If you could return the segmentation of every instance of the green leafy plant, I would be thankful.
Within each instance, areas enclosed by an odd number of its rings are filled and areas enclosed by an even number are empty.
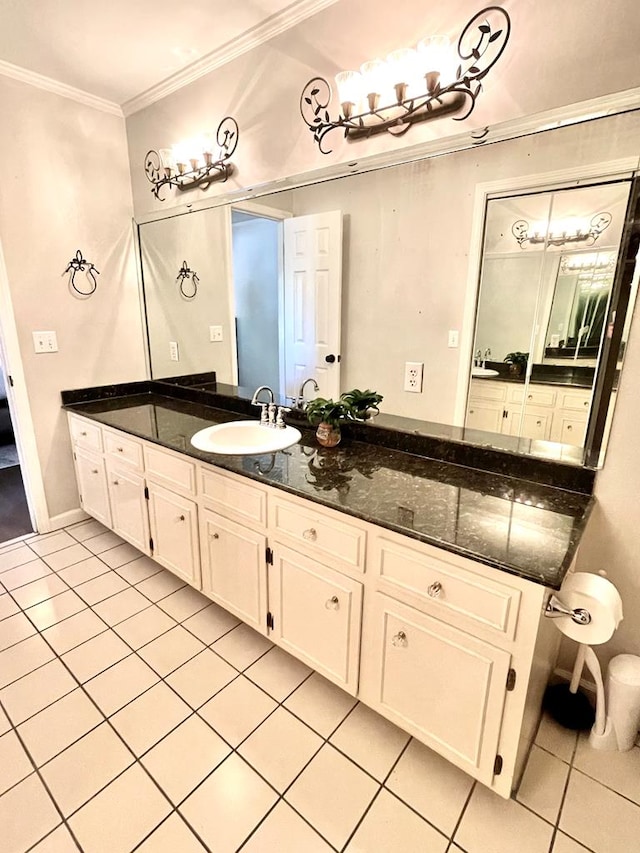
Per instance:
[[[517,351],[515,352],[509,353],[505,356],[504,361],[505,362],[520,366],[521,367],[526,367],[529,357],[529,353],[525,353]]]
[[[310,423],[315,426],[321,423],[325,423],[338,428],[342,422],[345,422],[352,418],[352,409],[348,402],[342,399],[336,401],[319,397],[309,402],[306,411],[307,417]]]
[[[378,405],[383,400],[383,396],[374,391],[367,389],[363,391],[358,388],[342,394],[340,399],[348,404],[351,410],[350,417],[355,420],[365,420],[371,411],[377,414],[379,411]]]

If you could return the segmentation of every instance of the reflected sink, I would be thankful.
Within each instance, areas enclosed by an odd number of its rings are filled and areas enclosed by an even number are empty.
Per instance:
[[[192,436],[191,443],[197,449],[213,453],[231,455],[253,455],[273,452],[287,448],[299,442],[302,436],[300,431],[294,427],[290,426],[279,428],[264,426],[255,421],[239,421],[220,424],[203,429]]]
[[[474,378],[488,378],[497,376],[500,374],[497,370],[474,366],[472,367],[471,376]]]

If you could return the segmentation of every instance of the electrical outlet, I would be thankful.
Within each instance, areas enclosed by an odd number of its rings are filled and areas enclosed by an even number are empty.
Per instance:
[[[57,336],[55,331],[35,331],[32,333],[34,346],[34,351],[37,353],[44,353],[57,352],[58,350]]]
[[[416,362],[405,362],[404,385],[404,391],[416,393],[421,393],[423,385],[423,372],[424,364]]]
[[[170,360],[175,361],[179,361],[179,354],[178,343],[174,341],[169,341],[169,352]]]
[[[218,342],[223,341],[223,327],[219,325],[210,325],[209,328],[210,338],[210,342]]]
[[[459,345],[459,334],[458,330],[449,330],[448,335],[448,348],[457,348]]]

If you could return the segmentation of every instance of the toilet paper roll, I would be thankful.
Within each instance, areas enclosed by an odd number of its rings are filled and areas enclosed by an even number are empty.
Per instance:
[[[622,602],[618,591],[610,581],[599,575],[588,573],[573,573],[566,578],[558,595],[564,605],[571,609],[584,608],[591,614],[591,622],[587,625],[579,625],[567,616],[561,616],[556,620],[556,624],[563,634],[580,643],[591,645],[598,645],[608,641],[612,636],[623,617]]]

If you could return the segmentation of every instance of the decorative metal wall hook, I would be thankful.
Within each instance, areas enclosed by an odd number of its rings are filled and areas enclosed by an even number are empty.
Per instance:
[[[148,180],[153,184],[152,193],[159,201],[164,201],[160,194],[164,187],[176,187],[180,192],[199,186],[204,190],[214,181],[226,181],[233,171],[233,164],[228,162],[235,151],[239,140],[239,127],[233,116],[226,116],[221,121],[217,129],[214,143],[212,137],[204,137],[190,150],[176,153],[165,148],[159,151],[152,149],[145,156],[144,168]],[[213,152],[217,147],[217,157]]]
[[[199,282],[199,278],[196,272],[191,270],[188,266],[186,260],[184,260],[182,266],[179,270],[176,280],[179,285],[180,293],[187,299],[192,299],[196,296]],[[185,282],[191,280],[193,291],[192,293],[187,293],[185,289]]]
[[[100,274],[94,265],[90,262],[83,258],[81,251],[78,249],[75,255],[70,261],[61,276],[69,275],[69,286],[80,295],[85,296],[89,296],[93,294],[97,287],[97,282],[96,275]],[[75,279],[77,272],[86,272],[86,277],[90,284],[90,290],[81,290],[76,284]]]
[[[533,245],[546,243],[547,245],[558,246],[575,243],[582,243],[586,246],[591,246],[611,223],[612,215],[608,212],[602,212],[593,216],[588,226],[583,226],[580,219],[562,221],[554,226],[553,222],[543,223],[530,234],[530,223],[525,220],[517,220],[512,227],[512,232],[519,246],[522,250],[527,243]]]
[[[342,113],[332,120],[328,109],[332,96],[331,85],[322,77],[312,78],[303,89],[300,100],[300,112],[321,152],[326,155],[332,151],[324,148],[324,137],[336,128],[342,128],[348,141],[365,138],[384,131],[396,136],[404,135],[414,123],[450,115],[459,121],[466,119],[472,112],[482,88],[481,82],[500,58],[510,37],[511,25],[509,14],[500,6],[490,6],[477,13],[464,27],[457,43],[458,64],[454,81],[445,83],[440,70],[428,66],[421,71],[425,84],[417,94],[410,92],[408,80],[389,79],[384,88],[395,88],[396,102],[379,105],[381,91],[369,92],[365,90],[358,96],[342,101]],[[368,109],[357,112],[359,100],[367,101]]]

